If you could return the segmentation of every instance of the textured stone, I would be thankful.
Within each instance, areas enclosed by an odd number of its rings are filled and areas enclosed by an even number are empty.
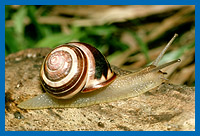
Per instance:
[[[165,83],[157,88],[137,97],[121,100],[114,102],[100,104],[82,108],[47,109],[37,110],[23,110],[18,108],[17,106],[20,102],[37,95],[43,92],[39,80],[39,70],[45,55],[52,49],[45,48],[41,49],[30,49],[9,55],[5,61],[5,97],[6,101],[5,106],[5,131],[58,131],[62,130],[69,131],[77,131],[81,130],[88,131],[195,131],[195,88],[179,85],[174,85]]]

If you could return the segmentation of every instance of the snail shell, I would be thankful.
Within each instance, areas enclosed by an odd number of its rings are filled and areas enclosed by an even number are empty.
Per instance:
[[[86,92],[90,92],[99,88],[106,86],[112,82],[116,78],[116,74],[112,71],[108,62],[104,56],[95,48],[85,43],[73,42],[61,45],[56,48],[46,56],[42,65],[40,73],[40,77],[43,88],[52,96],[59,99],[68,99],[72,97],[80,91],[84,93]]]
[[[27,100],[19,104],[18,107],[24,109],[34,109],[53,108],[76,107],[81,107],[88,106],[101,103],[115,101],[121,99],[137,96],[150,90],[158,86],[165,81],[166,78],[163,76],[167,73],[161,71],[161,69],[177,62],[180,62],[180,59],[169,62],[162,65],[158,66],[160,60],[177,35],[176,33],[173,38],[169,42],[156,59],[151,65],[137,72],[133,72],[122,70],[118,68],[114,67],[115,72],[112,71],[108,62],[102,54],[96,49],[87,44],[83,43],[70,43],[62,45],[53,50],[45,59],[40,72],[41,81],[42,85],[47,92]],[[64,84],[68,81],[69,85]],[[78,62],[82,62],[79,65]],[[78,73],[81,76],[77,76]],[[116,73],[118,73],[116,78]]]

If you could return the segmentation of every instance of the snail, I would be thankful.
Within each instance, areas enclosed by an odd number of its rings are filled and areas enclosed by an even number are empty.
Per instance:
[[[78,107],[83,107],[101,103],[110,102],[131,97],[137,96],[150,90],[158,86],[163,83],[167,79],[163,76],[167,73],[166,72],[162,72],[161,69],[177,62],[180,62],[180,59],[175,60],[158,66],[160,60],[168,48],[177,36],[179,35],[175,34],[156,59],[152,63],[152,64],[137,72],[133,72],[122,70],[116,67],[112,70],[110,65],[104,56],[95,48],[85,43],[76,42],[72,42],[61,45],[57,47],[48,54],[45,58],[43,63],[41,67],[40,76],[41,83],[43,87],[46,92],[25,101],[19,104],[18,107],[24,109],[34,109],[55,108]]]

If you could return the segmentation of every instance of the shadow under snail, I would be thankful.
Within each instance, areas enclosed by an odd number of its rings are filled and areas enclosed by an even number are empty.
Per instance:
[[[33,109],[54,108],[77,107],[83,107],[101,103],[114,101],[131,97],[137,96],[150,90],[158,86],[166,80],[164,76],[166,73],[161,71],[161,69],[177,62],[180,62],[180,59],[169,62],[162,65],[158,66],[160,60],[168,48],[172,43],[177,36],[177,34],[172,38],[156,59],[152,63],[152,64],[141,70],[137,72],[127,72],[118,68],[116,69],[119,71],[121,70],[123,74],[117,74],[114,70],[111,69],[110,65],[104,56],[95,48],[85,43],[73,42],[61,45],[56,48],[49,53],[44,60],[40,72],[40,77],[41,83],[43,87],[46,92],[25,101],[19,104],[18,107],[24,109]]]

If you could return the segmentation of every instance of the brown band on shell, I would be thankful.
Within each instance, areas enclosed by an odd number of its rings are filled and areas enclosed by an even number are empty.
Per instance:
[[[79,64],[78,62],[78,70],[76,74],[75,73],[75,77],[67,83],[64,84],[58,87],[56,87],[49,85],[46,84],[42,77],[44,75],[41,75],[41,81],[43,86],[47,92],[51,95],[55,97],[62,98],[63,96],[63,99],[67,97],[68,97],[68,95],[73,93],[75,91],[79,92],[85,85],[85,82],[83,82],[86,77],[87,69],[87,61],[86,57],[83,52],[75,47],[71,46],[67,46],[70,48],[76,53]],[[76,89],[79,88],[79,91]]]
[[[45,63],[44,68],[44,72],[47,78],[52,81],[57,81],[62,79],[66,76],[67,76],[71,69],[72,61],[72,59],[69,53],[65,51],[58,51],[56,52],[48,55],[44,63]],[[56,61],[52,62],[52,60],[53,59]],[[67,67],[65,66],[67,63]]]
[[[76,46],[85,52],[86,55],[88,59],[88,62],[90,66],[90,71],[95,71],[91,74],[93,75],[88,74],[88,82],[86,83],[86,87],[81,91],[84,92],[89,92],[101,87],[105,86],[109,84],[115,79],[116,75],[112,70],[109,63],[108,62],[106,58],[102,55],[100,51],[90,45],[85,43],[75,42],[70,42],[72,43],[67,43],[67,45],[72,45]],[[93,82],[94,81],[96,82]]]
[[[101,52],[94,47],[90,45],[89,44],[76,42],[77,43],[81,44],[88,48],[93,55],[95,62],[95,73],[94,78],[96,79],[100,79],[103,75],[107,80],[108,76],[108,71],[109,69],[112,74],[112,71],[110,65],[107,60],[102,54]],[[69,44],[70,46],[70,43]]]

